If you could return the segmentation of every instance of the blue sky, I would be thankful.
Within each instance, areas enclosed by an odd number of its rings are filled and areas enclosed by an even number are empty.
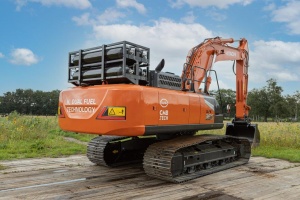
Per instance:
[[[109,43],[125,40],[151,48],[151,68],[154,69],[159,61],[164,58],[166,62],[164,71],[170,71],[180,75],[188,50],[200,43],[206,38],[219,36],[225,38],[232,37],[236,39],[243,38],[248,39],[250,50],[249,89],[260,88],[266,85],[266,80],[274,78],[284,90],[284,94],[292,94],[300,89],[300,1],[287,0],[150,0],[2,0],[0,4],[0,31],[0,65],[1,71],[0,86],[0,94],[20,88],[47,91],[72,87],[67,82],[67,66],[68,52]],[[221,87],[235,89],[235,78],[232,72],[232,62],[218,62],[214,67],[217,71]],[[217,86],[212,84],[213,89]]]

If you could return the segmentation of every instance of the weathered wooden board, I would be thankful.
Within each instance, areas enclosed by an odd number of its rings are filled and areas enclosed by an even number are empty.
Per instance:
[[[249,163],[246,165],[234,168],[203,177],[181,184],[175,184],[166,182],[149,177],[144,173],[141,165],[136,165],[114,168],[108,168],[95,165],[89,162],[85,155],[79,155],[63,158],[52,158],[30,159],[11,161],[2,161],[0,164],[8,168],[0,171],[0,199],[111,199],[140,199],[144,200],[155,199],[183,199],[187,200],[198,199],[289,199],[300,199],[300,163],[292,163],[277,159],[268,159],[260,157],[252,157]]]

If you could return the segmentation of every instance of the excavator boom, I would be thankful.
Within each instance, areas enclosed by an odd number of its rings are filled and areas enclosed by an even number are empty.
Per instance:
[[[236,61],[236,118],[242,119],[246,116],[248,116],[248,112],[250,108],[246,103],[247,99],[248,77],[248,62],[249,58],[248,49],[248,43],[246,39],[238,40],[239,44],[237,48],[227,45],[236,41],[238,41],[231,38],[227,39],[217,37],[215,38],[207,39],[202,43],[191,49],[187,57],[185,67],[181,75],[182,79],[182,86],[183,90],[187,90],[197,92],[201,92],[208,93],[211,80],[209,72],[212,68],[214,63],[220,61],[232,60]],[[204,91],[200,90],[202,82],[204,82]]]
[[[257,125],[252,125],[248,116],[251,107],[247,105],[248,83],[249,52],[247,39],[243,38],[239,40],[234,40],[233,38],[225,39],[219,37],[211,38],[205,40],[200,44],[192,48],[187,56],[186,63],[181,76],[182,80],[182,89],[193,92],[209,94],[209,87],[211,82],[210,71],[212,70],[214,62],[232,60],[236,62],[236,101],[235,105],[236,109],[236,113],[232,123],[227,124],[226,135],[229,135],[239,137],[245,137],[249,139],[253,146],[257,146],[260,140]],[[229,45],[235,42],[238,42],[238,47],[233,47]],[[204,84],[203,91],[200,88]]]

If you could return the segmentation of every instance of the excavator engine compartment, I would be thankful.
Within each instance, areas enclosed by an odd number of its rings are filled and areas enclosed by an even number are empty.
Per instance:
[[[246,103],[248,82],[248,49],[247,40],[241,39],[238,47],[231,46],[236,40],[217,37],[208,39],[191,49],[187,56],[181,77],[170,72],[162,72],[166,60],[161,61],[154,70],[150,70],[150,49],[146,47],[126,41],[70,52],[68,59],[68,80],[74,87],[61,92],[59,102],[59,124],[62,130],[99,135],[90,141],[87,147],[87,156],[91,162],[100,165],[111,167],[138,162],[143,163],[143,167],[147,175],[171,182],[178,183],[247,163],[251,154],[251,148],[259,145],[260,134],[256,124],[251,124],[247,114],[250,108]],[[237,85],[236,110],[236,115],[232,122],[227,124],[225,135],[211,135],[205,134],[197,135],[197,131],[202,131],[223,128],[223,115],[217,100],[208,93],[211,80],[210,74],[214,62],[224,60],[236,60],[236,81]]]

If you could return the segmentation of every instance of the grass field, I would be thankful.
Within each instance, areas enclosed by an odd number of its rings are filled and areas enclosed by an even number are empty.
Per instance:
[[[96,135],[79,134],[64,132],[59,129],[57,121],[57,117],[48,117],[22,116],[16,113],[12,113],[7,117],[0,118],[0,160],[5,160],[22,158],[43,157],[56,157],[69,155],[86,153],[86,149],[85,145],[79,144],[65,140],[64,137],[70,137],[87,142]],[[262,156],[270,158],[279,158],[295,162],[300,162],[300,123],[257,123],[261,134],[261,145],[257,148],[253,149],[253,156]],[[225,128],[218,130],[206,131],[202,133],[208,133],[225,134]]]
[[[66,141],[63,137],[72,137],[82,141],[89,141],[93,136],[84,134],[84,135],[72,133],[67,133],[59,129],[57,121],[57,117],[52,116],[50,117],[22,116],[16,113],[12,113],[7,117],[0,118],[0,160],[4,160],[21,158],[44,157],[57,157],[67,155],[86,153],[86,146],[75,143]]]
[[[259,123],[259,129],[261,133],[261,145],[257,148],[253,150],[253,156],[263,156],[269,158],[279,158],[287,160],[294,162],[300,162],[300,123],[277,123]]]

